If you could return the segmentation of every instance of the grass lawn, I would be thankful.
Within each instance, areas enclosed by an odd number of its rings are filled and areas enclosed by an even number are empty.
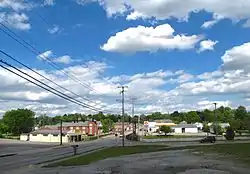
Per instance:
[[[234,159],[244,162],[247,164],[250,164],[250,143],[244,143],[238,144],[238,143],[236,144],[220,144],[208,146],[203,146],[189,147],[192,149],[196,151],[202,151],[206,153],[217,153],[223,155],[223,157]]]
[[[199,136],[189,135],[158,135],[160,136],[154,135],[150,135],[142,137],[145,139],[159,139],[174,138],[198,138],[201,137],[200,138],[204,136]]]
[[[84,155],[69,159],[64,160],[56,163],[51,164],[44,167],[49,167],[68,166],[73,166],[86,165],[96,161],[99,161],[107,158],[133,154],[140,153],[144,153],[160,151],[164,150],[167,146],[161,145],[139,145],[137,146],[117,147],[113,147],[104,149],[97,151]]]

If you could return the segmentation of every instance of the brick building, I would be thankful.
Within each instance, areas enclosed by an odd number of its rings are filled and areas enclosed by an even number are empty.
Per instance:
[[[62,125],[62,130],[65,131],[69,131],[75,133],[77,133],[85,135],[94,136],[98,134],[98,127],[96,123],[96,122],[87,121],[85,122],[63,122]],[[40,130],[60,130],[60,123],[56,124],[58,125],[50,125],[41,127]]]

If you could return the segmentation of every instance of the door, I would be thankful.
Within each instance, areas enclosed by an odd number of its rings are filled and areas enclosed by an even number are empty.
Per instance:
[[[185,133],[185,128],[182,128],[182,133]]]

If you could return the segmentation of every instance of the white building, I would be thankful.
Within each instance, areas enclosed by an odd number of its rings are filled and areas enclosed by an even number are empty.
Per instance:
[[[203,123],[196,122],[194,125],[196,125],[198,128],[198,130],[202,130],[203,128]]]
[[[198,133],[198,127],[196,125],[190,124],[179,124],[177,125],[172,127],[172,129],[175,131],[173,132],[179,134],[186,133]]]
[[[39,142],[57,143],[61,142],[60,141],[60,130],[39,130],[32,132],[28,134],[24,134],[20,135],[20,140],[24,141]],[[74,138],[73,141],[81,141],[81,135],[74,133],[71,131],[67,131],[63,130],[62,133],[62,142],[65,143],[71,142],[72,138]]]

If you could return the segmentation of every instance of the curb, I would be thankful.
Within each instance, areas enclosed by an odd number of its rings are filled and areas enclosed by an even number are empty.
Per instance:
[[[16,153],[10,153],[8,154],[0,154],[0,158],[3,157],[5,157],[17,155]]]

